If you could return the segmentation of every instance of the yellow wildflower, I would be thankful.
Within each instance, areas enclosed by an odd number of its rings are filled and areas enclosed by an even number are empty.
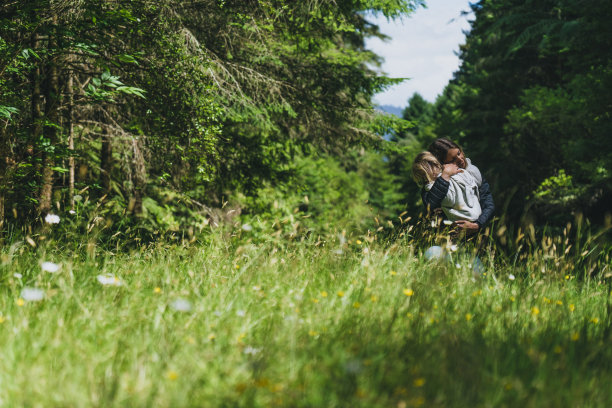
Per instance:
[[[328,295],[329,294],[325,291],[323,291],[319,294],[323,297],[327,297]]]
[[[353,306],[354,308],[358,308],[362,305],[358,302],[354,302]]]
[[[572,341],[576,341],[579,340],[580,336],[578,332],[574,332],[573,334],[572,332],[571,339]]]
[[[393,270],[391,272],[390,270],[390,275],[393,276],[397,275],[397,272]]]
[[[535,316],[539,314],[540,312],[539,308],[537,307],[533,307],[531,310],[531,314]]]
[[[154,293],[159,294],[162,292],[161,288],[159,287],[155,287],[154,289]]]
[[[337,294],[338,297],[342,297],[344,296],[344,292],[342,291],[338,291]]]
[[[469,321],[471,320],[473,316],[471,315],[473,314],[467,313],[465,316],[466,320]]]
[[[172,370],[171,370],[166,373],[166,377],[170,380],[173,381],[177,379],[178,379],[178,373]]]
[[[422,377],[420,378],[415,379],[413,383],[415,387],[420,387],[424,386],[425,382],[426,382],[424,377],[423,379]]]
[[[412,289],[408,288],[407,288],[403,290],[404,295],[408,296],[409,297],[414,295],[414,291]]]
[[[572,312],[575,310],[575,306],[574,304],[570,304],[568,307],[571,313]]]
[[[18,298],[16,302],[17,306],[21,306],[20,307],[24,305],[25,303],[24,299],[20,298]]]

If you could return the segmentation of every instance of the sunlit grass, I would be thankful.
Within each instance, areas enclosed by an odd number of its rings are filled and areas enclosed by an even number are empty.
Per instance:
[[[1,406],[364,406],[605,406],[612,402],[612,356],[610,327],[611,289],[605,277],[606,262],[597,263],[603,274],[578,273],[570,267],[572,260],[558,244],[554,257],[536,247],[513,258],[485,245],[478,254],[483,263],[482,273],[475,273],[472,246],[460,244],[447,260],[429,261],[422,255],[426,246],[405,236],[385,245],[367,236],[350,239],[335,237],[297,242],[248,238],[246,230],[239,239],[219,234],[189,245],[160,244],[141,249],[110,252],[84,245],[79,252],[42,242],[35,247],[20,241],[2,250],[2,296],[0,300]]]

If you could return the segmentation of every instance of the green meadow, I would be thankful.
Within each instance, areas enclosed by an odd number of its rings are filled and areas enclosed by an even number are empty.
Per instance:
[[[391,239],[368,235],[346,238],[339,235],[298,240],[264,239],[240,228],[233,232],[213,232],[191,242],[159,243],[112,250],[79,242],[60,244],[48,237],[31,237],[5,245],[1,251],[0,346],[3,351],[0,361],[0,406],[190,407],[195,406],[261,407],[276,406],[308,407],[523,406],[608,406],[612,401],[611,297],[609,255],[602,252],[588,263],[576,261],[580,255],[561,238],[542,238],[543,245],[529,245],[529,236],[516,235],[514,257],[503,254],[493,241],[478,246],[482,267],[474,268],[475,244],[465,243],[448,249],[447,257],[427,260],[423,253],[429,244],[409,233]],[[586,243],[582,260],[592,257]],[[431,237],[444,244],[444,236]],[[523,241],[528,250],[519,250]]]

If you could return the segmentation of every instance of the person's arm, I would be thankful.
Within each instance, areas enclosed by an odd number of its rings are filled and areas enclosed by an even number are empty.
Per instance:
[[[480,188],[480,203],[482,211],[480,215],[476,222],[481,230],[490,220],[493,216],[494,211],[495,207],[493,198],[491,193],[489,184],[483,178]]]
[[[448,192],[450,183],[441,176],[439,176],[435,181],[431,189],[427,190],[424,187],[421,192],[421,196],[424,204],[426,208],[430,211],[441,207],[442,200],[445,198]]]

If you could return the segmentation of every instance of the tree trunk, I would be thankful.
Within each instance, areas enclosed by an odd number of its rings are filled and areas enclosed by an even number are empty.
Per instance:
[[[103,189],[103,194],[109,193],[111,188],[111,181],[112,159],[112,150],[111,137],[109,132],[106,126],[102,124],[101,148],[100,155],[100,169],[101,185]]]
[[[75,178],[75,169],[74,146],[74,135],[73,112],[73,104],[74,100],[73,93],[73,72],[69,72],[68,77],[67,89],[68,101],[67,123],[68,131],[68,136],[69,164],[69,206],[72,211],[74,208],[74,200]]]
[[[49,34],[49,43],[48,47],[51,54],[48,64],[48,71],[44,84],[45,106],[45,125],[43,128],[43,134],[51,149],[46,149],[43,153],[43,163],[41,185],[39,200],[39,212],[43,213],[51,211],[52,201],[53,179],[54,173],[53,168],[55,160],[52,148],[57,145],[58,139],[58,124],[60,103],[59,86],[57,40],[57,35],[56,26],[57,18],[53,16],[51,27]]]

